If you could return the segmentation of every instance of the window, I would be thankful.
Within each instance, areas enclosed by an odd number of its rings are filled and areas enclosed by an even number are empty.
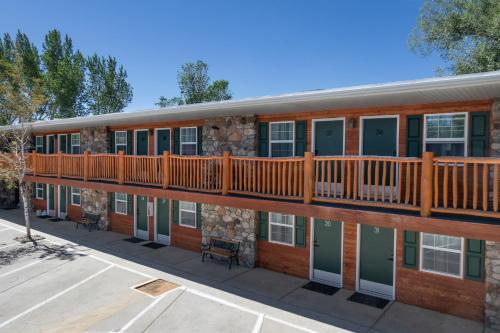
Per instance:
[[[71,190],[71,204],[76,206],[80,206],[81,204],[81,189],[79,188],[72,187]]]
[[[115,212],[119,214],[127,215],[128,196],[127,195],[126,193],[115,193]]]
[[[269,213],[269,229],[270,241],[272,242],[289,245],[294,245],[294,216],[277,213]]]
[[[289,157],[294,155],[294,122],[279,122],[277,123],[270,123],[270,151],[271,157]]]
[[[71,134],[71,153],[74,154],[80,154],[80,134],[78,133],[76,134]]]
[[[44,195],[44,188],[43,184],[40,183],[36,183],[36,199],[43,199]]]
[[[462,260],[463,242],[462,238],[435,234],[422,233],[421,236],[422,241],[421,248],[421,270],[447,275],[459,277],[462,275]]]
[[[127,132],[125,131],[118,131],[116,132],[115,133],[115,150],[116,152],[121,151],[127,152]]]
[[[179,201],[179,215],[180,219],[179,224],[182,226],[190,227],[192,228],[196,228],[196,203],[192,202]]]
[[[183,155],[196,155],[197,153],[197,128],[195,127],[190,127],[188,128],[181,128],[180,131],[180,154]]]
[[[425,151],[433,152],[438,156],[466,156],[466,139],[467,113],[457,113],[454,114],[425,115]]]
[[[35,140],[36,152],[39,153],[43,153],[43,136],[36,136]]]

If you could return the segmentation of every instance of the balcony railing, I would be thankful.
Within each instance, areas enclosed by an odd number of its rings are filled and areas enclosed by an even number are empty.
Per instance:
[[[225,152],[223,156],[179,156],[165,153],[161,156],[140,156],[126,155],[122,152],[115,154],[90,154],[86,152],[80,155],[64,154],[60,153],[51,155],[31,153],[28,160],[33,175],[115,182],[121,184],[142,184],[167,188],[213,193],[225,195],[234,194],[288,200],[299,200],[305,203],[320,202],[420,211],[421,215],[428,216],[435,212],[499,218],[500,158],[468,158],[434,157],[432,153],[425,153],[422,158],[355,156],[316,157],[307,152],[304,157],[282,158],[238,157]]]

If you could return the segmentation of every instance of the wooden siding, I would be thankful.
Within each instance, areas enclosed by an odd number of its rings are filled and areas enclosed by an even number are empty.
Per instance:
[[[188,250],[197,252],[201,252],[201,247],[202,241],[201,230],[199,229],[192,228],[180,226],[181,225],[171,224],[171,245],[173,246],[182,248]]]

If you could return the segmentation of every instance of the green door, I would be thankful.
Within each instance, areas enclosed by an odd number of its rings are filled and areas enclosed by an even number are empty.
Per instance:
[[[49,215],[55,215],[55,189],[54,185],[50,184],[48,186],[48,199],[47,197],[48,203],[48,207]]]
[[[342,250],[342,222],[337,222],[318,219],[314,219],[314,244],[313,277],[319,280],[328,282],[335,285],[341,286]]]
[[[136,155],[148,155],[148,141],[149,131],[137,131],[136,134]]]
[[[59,142],[59,151],[63,153],[67,153],[67,136],[65,135],[60,135],[58,136]]]
[[[59,188],[59,210],[60,216],[59,216],[60,218],[62,214],[67,214],[67,187],[62,185]]]
[[[318,121],[314,123],[314,130],[315,136],[314,140],[315,154],[317,156],[328,156],[343,155],[344,151],[343,147],[344,145],[344,135],[343,120],[330,120],[328,121]]]
[[[137,237],[144,239],[149,239],[148,224],[147,208],[148,202],[148,198],[144,196],[136,196],[136,223]]]
[[[48,148],[47,149],[47,153],[50,154],[54,154],[55,152],[55,136],[53,135],[49,135],[51,136],[47,136],[48,143],[47,144]]]
[[[156,138],[156,147],[157,155],[162,155],[164,151],[170,151],[170,129],[158,129],[156,133],[157,137]]]
[[[169,233],[169,199],[164,199],[158,198],[156,202],[156,224],[157,238],[156,236],[158,242],[163,243],[169,244],[170,240]]]
[[[392,298],[393,290],[394,248],[394,229],[378,227],[367,225],[361,225],[360,230],[360,234],[359,273],[359,287],[360,291],[376,294],[383,297]]]

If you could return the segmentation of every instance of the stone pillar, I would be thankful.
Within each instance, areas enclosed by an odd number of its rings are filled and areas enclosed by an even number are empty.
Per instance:
[[[240,242],[239,255],[240,264],[249,267],[254,267],[256,258],[256,212],[252,210],[227,207],[216,205],[203,204],[202,215],[202,243],[207,244],[210,237],[218,237],[232,240]]]
[[[97,214],[101,214],[101,219],[100,226],[102,230],[108,230],[109,223],[108,212],[108,193],[105,191],[89,189],[81,188],[81,207],[83,212],[85,212]]]
[[[108,144],[107,139],[108,141],[107,128],[105,127],[93,127],[89,128],[81,128],[81,146],[82,152],[89,149],[91,153],[106,153],[108,150]]]
[[[500,242],[486,241],[485,257],[486,293],[485,316],[485,321],[487,326],[494,329],[500,330]],[[500,157],[500,99],[496,99],[493,104],[490,120],[490,148],[491,156],[496,157]]]
[[[224,151],[230,151],[232,155],[243,156],[256,156],[257,142],[257,124],[255,116],[229,116],[227,117],[218,117],[205,120],[203,128],[203,155],[216,155],[221,156]]]

